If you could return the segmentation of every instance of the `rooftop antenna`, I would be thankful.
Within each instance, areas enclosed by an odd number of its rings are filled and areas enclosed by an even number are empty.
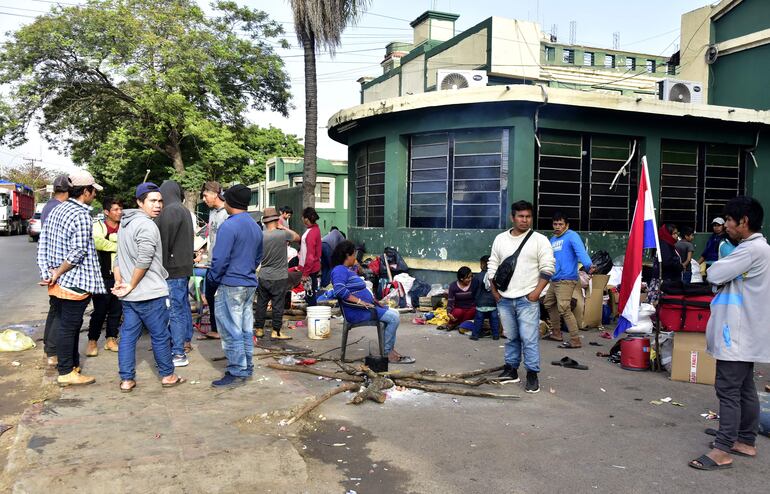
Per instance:
[[[556,42],[558,38],[557,25],[558,24],[552,24],[551,28],[550,37],[550,38],[552,42]]]
[[[574,45],[576,42],[576,29],[577,25],[576,21],[572,20],[571,22],[570,20],[570,28],[569,43]]]
[[[617,51],[620,47],[620,32],[614,32],[613,35],[613,49]]]

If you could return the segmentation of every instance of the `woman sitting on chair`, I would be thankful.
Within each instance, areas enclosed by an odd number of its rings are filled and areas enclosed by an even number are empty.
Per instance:
[[[353,324],[371,320],[376,313],[377,320],[385,324],[384,335],[384,353],[388,358],[389,362],[395,364],[411,364],[415,362],[414,358],[401,355],[394,350],[396,335],[400,320],[399,314],[396,310],[382,307],[375,300],[362,278],[358,276],[354,268],[356,264],[355,245],[351,242],[346,240],[339,243],[333,251],[331,278],[334,290],[334,296],[340,301],[345,320]]]

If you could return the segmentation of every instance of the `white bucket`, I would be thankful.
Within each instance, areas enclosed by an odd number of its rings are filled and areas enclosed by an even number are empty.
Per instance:
[[[325,339],[329,337],[331,333],[331,307],[327,306],[309,306],[307,309],[307,317],[308,337],[311,339]]]

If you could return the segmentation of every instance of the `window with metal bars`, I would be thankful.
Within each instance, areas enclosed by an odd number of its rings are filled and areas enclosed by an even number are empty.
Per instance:
[[[584,52],[583,63],[583,65],[588,66],[593,66],[595,61],[595,54],[592,52]]]
[[[586,134],[545,130],[538,132],[539,148],[536,159],[536,180],[535,187],[536,209],[536,228],[548,230],[552,228],[552,214],[557,210],[564,212],[570,219],[571,227],[578,230],[597,231],[628,231],[631,215],[631,199],[635,194],[638,154],[634,154],[627,168],[627,174],[619,176],[614,187],[609,188],[617,173],[629,157],[633,146],[633,139],[623,136]]]
[[[675,223],[680,229],[684,226],[691,226],[697,231],[710,231],[710,220],[722,214],[722,210],[729,199],[745,193],[745,164],[741,147],[737,145],[700,143],[687,141],[664,140],[661,144],[661,171],[660,212],[661,222]]]
[[[360,227],[384,227],[385,169],[385,139],[380,139],[360,144],[356,150],[355,159],[356,174],[355,178],[356,194],[356,225]]]
[[[500,228],[506,224],[508,153],[509,129],[479,129],[415,135],[410,138],[410,154],[408,224],[414,228],[450,228],[461,229]]]

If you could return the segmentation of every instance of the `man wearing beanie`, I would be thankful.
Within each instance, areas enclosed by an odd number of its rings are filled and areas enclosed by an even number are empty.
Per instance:
[[[182,203],[184,196],[183,190],[177,182],[165,180],[159,188],[163,201],[163,210],[155,220],[161,237],[163,265],[168,273],[167,285],[169,289],[170,309],[170,325],[174,366],[179,367],[189,365],[186,353],[189,349],[193,333],[193,324],[188,292],[189,277],[193,275],[194,245],[194,233],[191,215]]]
[[[259,284],[257,294],[257,300],[255,328],[256,336],[260,337],[264,336],[264,330],[265,318],[268,302],[272,301],[272,339],[288,339],[292,337],[281,334],[282,321],[288,284],[288,261],[286,253],[286,242],[296,242],[300,240],[300,236],[279,222],[280,216],[274,207],[264,209],[262,220],[266,230],[263,234],[263,255],[259,275]]]
[[[148,329],[152,343],[152,349],[163,387],[171,387],[184,383],[184,379],[175,374],[171,351],[171,340],[168,329],[169,321],[169,290],[166,280],[168,273],[163,267],[162,256],[161,235],[153,219],[158,217],[163,207],[163,199],[158,186],[149,181],[137,186],[135,197],[138,209],[124,210],[118,235],[117,259],[113,271],[115,283],[112,293],[122,300],[124,319],[120,332],[118,359],[121,392],[131,392],[135,386],[136,347],[144,326]]]
[[[246,212],[252,191],[246,186],[239,184],[231,187],[224,193],[225,207],[230,216],[220,226],[206,282],[216,287],[216,318],[223,350],[228,361],[225,374],[221,379],[212,382],[213,387],[224,387],[240,384],[252,375],[253,369],[252,359],[253,351],[253,314],[252,307],[257,284],[256,269],[262,259],[262,231],[250,215]]]

